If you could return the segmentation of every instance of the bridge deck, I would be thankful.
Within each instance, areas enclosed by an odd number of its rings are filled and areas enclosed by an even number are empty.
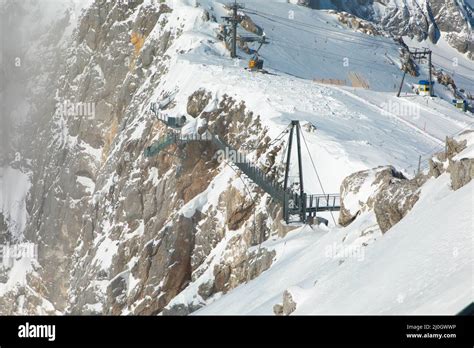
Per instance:
[[[167,147],[173,144],[179,144],[198,141],[205,141],[213,143],[219,149],[225,151],[226,149],[234,151],[235,156],[239,161],[228,160],[233,164],[258,186],[285,207],[285,218],[288,222],[290,214],[309,214],[314,216],[317,212],[332,211],[340,211],[340,196],[337,194],[304,194],[303,200],[299,194],[285,191],[281,184],[273,178],[269,176],[253,163],[247,160],[245,156],[221,139],[208,131],[202,134],[192,134],[184,135],[176,133],[170,133],[156,142],[145,150],[145,157],[152,157],[158,154]]]

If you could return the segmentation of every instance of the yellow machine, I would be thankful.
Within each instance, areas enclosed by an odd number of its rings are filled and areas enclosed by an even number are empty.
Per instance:
[[[252,69],[256,68],[257,63],[253,58],[251,59],[250,60],[248,64],[249,69]]]
[[[258,54],[255,54],[249,61],[248,66],[249,70],[259,70],[263,69],[263,68],[264,61],[263,60],[259,58]]]
[[[263,45],[263,44],[267,43],[264,35],[260,41],[259,40],[260,45],[248,63],[248,69],[251,71],[259,71],[263,69],[264,61],[264,60],[260,58],[259,53],[260,50]]]

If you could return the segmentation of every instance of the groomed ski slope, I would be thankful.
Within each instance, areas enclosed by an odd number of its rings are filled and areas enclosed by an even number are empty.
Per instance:
[[[246,1],[247,10],[254,8],[283,17],[293,10],[299,22],[319,25],[339,34],[328,35],[327,31],[305,32],[281,22],[250,14],[253,20],[264,28],[270,43],[262,49],[265,66],[272,76],[244,71],[249,56],[239,50],[240,59],[232,60],[221,42],[215,40],[216,23],[202,22],[200,9],[189,2],[175,0],[173,18],[180,18],[184,33],[169,50],[182,53],[173,56],[168,74],[156,88],[150,101],[158,99],[165,92],[174,92],[176,107],[168,112],[176,115],[185,114],[188,96],[200,88],[211,91],[213,98],[206,111],[210,111],[225,94],[245,103],[246,107],[259,117],[273,139],[294,119],[317,126],[317,131],[304,133],[326,192],[338,192],[343,178],[356,171],[391,164],[410,175],[417,169],[419,155],[423,158],[422,167],[433,153],[442,149],[445,136],[459,133],[472,127],[474,119],[471,114],[458,111],[445,100],[404,95],[402,99],[394,97],[401,77],[397,47],[391,44],[391,39],[373,38],[343,28],[332,15],[279,1]],[[256,279],[224,295],[218,294],[206,302],[197,295],[197,288],[212,276],[212,265],[224,255],[225,243],[240,231],[230,231],[208,258],[209,269],[187,287],[169,304],[190,303],[207,305],[196,314],[273,314],[272,306],[282,302],[283,290],[290,289],[298,304],[295,314],[335,313],[455,313],[471,301],[472,225],[472,183],[456,193],[449,191],[447,176],[431,182],[424,190],[424,197],[404,221],[382,237],[372,214],[360,217],[346,229],[335,228],[331,223],[329,229],[305,227],[291,233],[284,239],[272,238],[262,246],[277,250],[276,260],[271,268]],[[220,193],[222,176],[234,175],[223,165],[221,173],[204,193],[183,207],[183,211],[194,210],[198,201],[203,214]],[[347,79],[349,70],[361,74],[369,82],[370,90],[314,83],[315,78]],[[308,153],[304,149],[303,156],[306,191],[313,193],[323,192],[314,175]],[[202,7],[218,18],[226,13],[218,1],[200,1]],[[408,104],[415,114],[384,112],[390,103]],[[342,253],[360,250],[354,258],[327,257],[326,250],[335,254],[342,246]],[[358,59],[346,69],[342,64],[344,56]],[[193,132],[199,127],[199,122],[191,122],[184,131]],[[407,83],[414,83],[419,79],[407,77]],[[370,232],[361,237],[361,229]],[[338,56],[325,53],[335,52]]]

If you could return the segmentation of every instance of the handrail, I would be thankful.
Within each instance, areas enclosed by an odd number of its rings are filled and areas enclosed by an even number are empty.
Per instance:
[[[237,155],[236,159],[245,159],[236,161],[231,159],[232,163],[265,192],[285,206],[286,214],[301,214],[314,213],[324,211],[335,211],[340,210],[341,202],[339,194],[304,194],[302,198],[297,192],[285,191],[282,185],[269,177],[266,173],[254,164],[248,161],[246,157],[222,139],[206,130],[203,134],[194,133],[185,135],[174,133],[168,133],[163,139],[159,140],[145,150],[145,157],[151,157],[157,154],[168,146],[174,143],[183,143],[199,141],[209,141],[215,145],[218,149],[224,151],[227,149],[232,151]]]

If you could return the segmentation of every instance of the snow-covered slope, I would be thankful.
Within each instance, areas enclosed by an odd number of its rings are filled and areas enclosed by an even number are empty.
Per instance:
[[[402,221],[383,236],[378,236],[377,241],[364,248],[361,242],[365,237],[360,236],[361,222],[343,229],[333,229],[329,231],[304,227],[280,240],[269,240],[261,246],[277,250],[273,266],[258,278],[237,288],[195,314],[273,314],[273,306],[282,302],[283,291],[288,290],[297,304],[294,314],[456,314],[473,300],[472,274],[473,251],[474,181],[454,193],[450,188],[449,174],[445,174],[438,178],[430,180],[422,190],[421,198],[414,208]]]
[[[386,60],[371,60],[374,49],[358,49],[358,58],[371,62],[370,66],[362,64],[349,65],[351,69],[368,77],[372,87],[368,90],[325,86],[310,81],[318,72],[326,78],[343,79],[347,77],[347,71],[337,57],[353,54],[349,45],[326,45],[324,53],[337,51],[328,62],[317,54],[303,57],[304,49],[287,49],[290,41],[309,48],[314,41],[322,43],[326,40],[287,26],[282,19],[279,24],[262,16],[253,16],[253,20],[264,28],[271,43],[262,49],[262,55],[266,60],[266,68],[278,76],[244,74],[240,69],[219,58],[219,68],[203,62],[203,55],[192,53],[182,56],[169,73],[172,77],[164,89],[171,90],[185,87],[184,97],[199,87],[211,91],[216,101],[224,93],[246,101],[247,106],[260,114],[262,120],[275,136],[294,118],[314,124],[319,129],[313,134],[306,134],[327,191],[337,191],[343,177],[354,171],[390,162],[410,174],[416,169],[419,154],[424,160],[443,147],[445,135],[453,135],[472,126],[472,117],[456,110],[445,100],[409,96],[399,99],[394,96],[394,87],[390,85],[397,82],[399,70],[393,66],[393,75],[388,73],[392,67]],[[286,255],[275,262],[269,271],[250,283],[237,289],[198,313],[261,313],[272,314],[272,308],[289,284],[311,284],[314,279],[306,279],[309,268],[318,274],[334,275],[339,272],[338,260],[328,260],[321,251],[330,246],[351,248],[338,242],[351,233],[358,248],[368,237],[358,238],[364,221],[343,231],[331,230],[316,248],[322,230],[295,232],[282,241],[270,242],[261,246],[280,251]],[[414,313],[424,311],[420,301],[412,306],[394,306],[390,309],[389,304],[382,302],[372,307],[364,306],[364,301],[356,301],[357,297],[347,297],[354,302],[354,307],[346,307],[346,312]],[[212,278],[212,273],[204,273],[169,305],[190,302],[197,307],[201,302],[195,293]],[[469,227],[472,222],[467,211],[454,210],[439,216],[450,222],[457,213],[466,218],[463,224],[454,223],[453,231],[464,241],[470,238]],[[303,8],[291,8],[295,13],[295,18],[308,23],[331,21],[331,17],[325,13],[316,13]],[[311,192],[322,192],[316,181],[310,179],[313,173],[308,155],[303,153],[307,178],[304,186]],[[264,4],[258,3],[261,11],[271,12],[281,18],[289,10],[286,4]],[[451,308],[432,307],[433,311],[452,313],[469,301],[464,290]],[[330,307],[340,298],[327,302],[326,312],[308,304],[305,313],[344,312],[339,306]],[[382,301],[397,300],[407,289],[394,288],[395,293],[387,294]],[[464,250],[462,258],[463,265],[458,272],[469,270],[469,250]],[[184,112],[185,99],[177,95],[176,115]],[[387,105],[405,106],[410,112],[387,112]],[[429,220],[427,216],[418,227],[419,233],[428,233],[429,227],[419,228]],[[224,68],[226,80],[216,84],[217,77]],[[405,243],[411,243],[418,238],[407,230],[405,235],[410,236]],[[463,198],[468,204],[471,200],[470,190],[466,189]],[[386,261],[392,264],[401,252],[393,249],[393,259]],[[390,242],[381,247],[379,255],[383,255]],[[462,287],[471,284],[471,277],[466,277]],[[331,286],[338,288],[342,278],[338,278]],[[394,275],[405,279],[415,274]],[[382,48],[395,56],[398,51]],[[437,289],[432,296],[441,296],[441,290]],[[436,262],[431,255],[424,255],[429,261]],[[289,37],[288,42],[272,38]],[[380,37],[371,42],[376,48]],[[372,293],[364,293],[366,299],[371,299]],[[213,259],[226,256],[218,252]],[[355,273],[362,273],[362,269],[350,269]],[[331,264],[326,269],[318,262]],[[348,271],[344,276],[350,278],[352,273]],[[433,208],[425,206],[426,212]],[[253,12],[248,4],[247,11]],[[409,271],[416,272],[415,266]],[[434,283],[441,279],[435,277]],[[248,300],[241,300],[240,295]],[[382,281],[388,280],[381,276]]]
[[[404,39],[405,43],[411,47],[424,48],[430,48],[433,52],[433,64],[436,69],[443,71],[447,73],[454,78],[458,89],[465,89],[471,92],[474,88],[474,61],[464,59],[464,56],[449,45],[443,37],[436,44],[426,41],[419,42],[406,37]],[[443,89],[443,87],[437,87],[439,88]]]
[[[186,115],[189,121],[182,133],[193,133],[208,127],[281,181],[285,141],[274,142],[293,119],[300,120],[307,145],[303,150],[305,185],[307,193],[338,192],[345,177],[355,172],[391,163],[409,176],[435,152],[443,148],[445,137],[472,128],[472,114],[459,111],[449,104],[449,94],[437,89],[440,98],[416,97],[408,87],[420,78],[407,77],[402,99],[394,97],[402,76],[399,45],[386,35],[370,36],[341,25],[335,12],[316,11],[282,1],[247,1],[245,12],[264,30],[269,41],[260,51],[269,75],[244,71],[250,55],[239,49],[239,59],[231,60],[223,42],[216,38],[225,13],[224,1],[171,0],[158,3],[150,0],[128,4],[94,1],[80,20],[58,71],[58,83],[52,101],[95,102],[95,117],[74,117],[46,111],[41,112],[41,131],[32,146],[36,150],[25,155],[34,156],[31,201],[26,203],[31,216],[25,229],[30,240],[39,244],[39,267],[18,267],[18,272],[33,269],[46,287],[44,306],[29,311],[89,314],[186,314],[208,305],[201,313],[271,313],[274,304],[281,302],[282,292],[292,287],[300,313],[318,313],[371,311],[380,313],[453,312],[466,298],[466,292],[452,287],[454,301],[443,308],[415,298],[432,281],[445,282],[444,270],[454,270],[453,278],[464,274],[469,260],[468,242],[459,248],[459,258],[443,263],[443,268],[430,279],[421,276],[411,291],[404,282],[416,273],[437,265],[432,253],[418,253],[407,246],[428,231],[427,223],[454,221],[446,235],[438,231],[425,240],[423,251],[430,245],[444,258],[450,251],[438,251],[437,239],[454,234],[448,244],[453,247],[466,240],[467,206],[455,210],[452,201],[469,202],[472,183],[454,193],[448,190],[445,175],[423,187],[423,198],[401,222],[383,236],[373,213],[362,216],[347,228],[335,227],[337,215],[322,214],[330,221],[330,227],[301,228],[288,234],[291,227],[281,224],[281,207],[226,164],[217,162],[211,146],[199,144],[170,148],[170,152],[148,160],[143,155],[144,149],[168,131],[149,114],[149,103],[168,99],[167,115],[174,116]],[[362,287],[364,283],[388,281],[384,268],[390,269],[401,284],[366,308],[334,305],[347,287],[354,293],[346,299],[357,299],[356,293],[371,297],[374,290]],[[15,291],[8,282],[3,312],[18,313],[32,307],[14,302]],[[355,250],[360,261],[327,257],[320,252],[330,247]],[[401,269],[396,256],[414,257],[422,265]],[[254,303],[241,307],[233,301],[253,291]],[[137,32],[143,35],[144,47],[132,46],[131,39]],[[389,302],[397,296],[410,296],[405,305]],[[311,159],[316,165],[324,190],[316,179]],[[314,303],[324,297],[331,298],[316,309]],[[430,212],[447,208],[432,219]],[[439,297],[440,288],[426,293]],[[471,64],[460,55],[463,65]]]
[[[251,13],[253,7],[281,18],[291,9],[300,23],[324,23],[334,35],[328,37],[326,32],[310,31],[297,26],[288,26],[286,22],[280,19],[276,22],[257,15],[251,18],[264,29],[270,42],[261,51],[267,69],[277,75],[252,74],[242,70],[249,56],[240,51],[243,60],[231,61],[219,50],[221,43],[208,44],[201,38],[202,45],[188,53],[178,56],[167,77],[156,90],[152,100],[165,91],[180,90],[176,96],[176,107],[168,112],[177,115],[185,113],[187,97],[200,87],[212,92],[215,103],[224,93],[245,102],[247,107],[259,115],[274,138],[294,119],[311,123],[319,129],[315,133],[306,135],[311,149],[328,191],[337,192],[344,177],[355,171],[389,163],[412,173],[418,162],[418,155],[428,156],[441,146],[446,135],[453,135],[472,125],[472,117],[455,109],[446,101],[437,99],[409,96],[400,99],[395,97],[401,77],[399,66],[400,59],[397,46],[390,39],[374,38],[342,28],[333,16],[301,7],[289,6],[285,2],[246,2],[246,9]],[[349,72],[354,72],[364,77],[371,86],[368,90],[343,86],[329,86],[313,82],[314,78],[348,80]],[[190,42],[194,42],[194,36],[188,36],[176,42],[175,51],[190,46]],[[307,179],[308,192],[320,192],[321,188],[313,180]],[[213,32],[198,25],[199,34],[212,40]],[[357,48],[357,62],[352,62],[355,48]],[[308,153],[304,151],[305,163],[309,163]],[[353,40],[354,44],[342,43],[341,40]],[[344,66],[344,57],[348,57],[349,66]],[[308,165],[305,171],[312,174],[312,168]],[[204,9],[212,5],[202,1]],[[407,77],[413,83],[419,79]],[[225,76],[225,80],[219,80],[219,76]]]

